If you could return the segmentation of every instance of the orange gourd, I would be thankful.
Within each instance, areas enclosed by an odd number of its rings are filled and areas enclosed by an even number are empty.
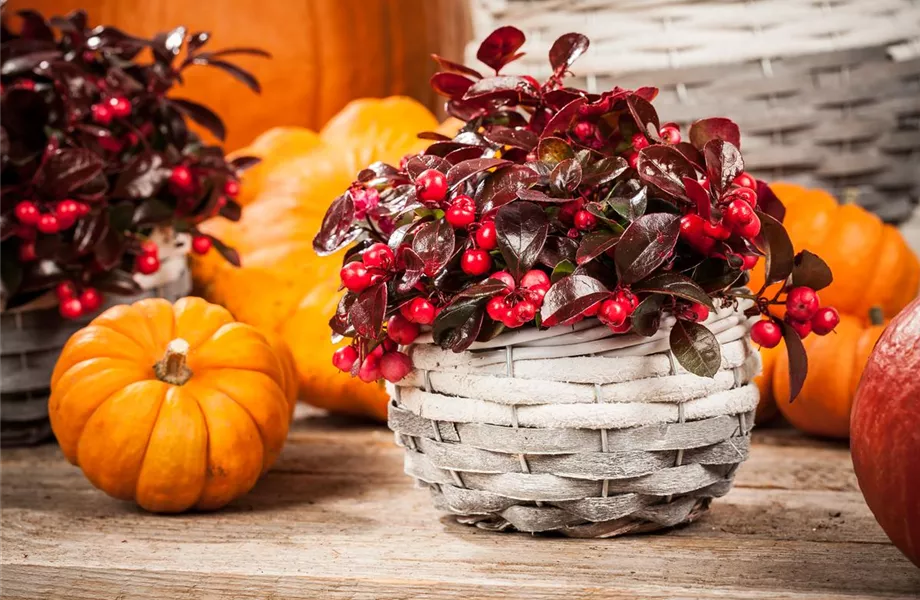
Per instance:
[[[778,410],[772,391],[775,368],[778,356],[786,351],[783,341],[778,346],[771,348],[761,348],[760,353],[762,364],[762,371],[754,380],[760,392],[760,398],[755,413],[755,423],[759,425],[764,424],[776,417]]]
[[[822,304],[836,307],[838,311],[865,319],[871,307],[879,306],[887,319],[899,312],[916,296],[920,282],[920,262],[897,229],[881,222],[877,216],[853,204],[839,204],[828,192],[780,182],[770,185],[787,209],[784,224],[796,250],[807,249],[822,257],[834,273],[834,283],[819,292]],[[757,291],[764,282],[764,266],[762,260],[752,272],[749,287]]]
[[[867,326],[857,317],[843,314],[835,332],[826,336],[809,335],[803,342],[808,355],[809,365],[808,374],[801,392],[794,402],[789,403],[789,368],[788,357],[784,348],[776,354],[776,362],[772,382],[772,390],[778,409],[793,426],[806,433],[825,437],[848,438],[850,429],[850,413],[855,392],[869,356],[884,328],[879,311],[873,311],[873,323]]]
[[[340,260],[316,257],[311,243],[329,203],[346,189],[360,170],[374,161],[397,163],[404,155],[424,149],[429,142],[417,139],[417,132],[436,129],[453,136],[460,124],[452,120],[441,125],[423,105],[404,97],[353,101],[317,134],[297,127],[268,131],[239,153],[259,156],[263,162],[244,174],[240,199],[244,207],[242,219],[238,223],[216,220],[205,223],[205,228],[236,248],[241,254],[242,268],[233,268],[212,251],[206,256],[193,258],[193,272],[199,289],[210,300],[226,306],[237,319],[274,333],[287,343],[296,365],[302,398],[313,405],[338,412],[386,419],[387,396],[381,386],[369,385],[336,370],[329,360],[334,348],[326,325],[338,302]]]
[[[217,509],[250,490],[277,457],[285,441],[293,407],[285,388],[290,377],[270,344],[255,328],[234,321],[228,310],[191,296],[172,304],[162,299],[149,299],[109,309],[71,337],[62,352],[52,376],[49,409],[50,422],[65,457],[80,468],[93,485],[116,498],[135,501],[144,509],[155,512]]]

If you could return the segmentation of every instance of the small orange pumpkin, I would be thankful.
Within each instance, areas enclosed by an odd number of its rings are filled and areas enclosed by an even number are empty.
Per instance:
[[[226,309],[191,296],[172,304],[162,299],[149,299],[109,309],[71,337],[62,352],[52,376],[49,414],[52,427],[67,460],[80,467],[92,484],[115,498],[134,501],[151,512],[179,512],[193,508],[203,510],[217,509],[250,490],[278,456],[286,438],[294,404],[289,391],[294,384],[292,366],[285,367],[263,335],[251,326],[235,322]]]

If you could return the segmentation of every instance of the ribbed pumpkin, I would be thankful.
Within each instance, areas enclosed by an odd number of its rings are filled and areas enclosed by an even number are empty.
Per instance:
[[[810,250],[824,259],[834,274],[834,283],[819,292],[822,304],[836,307],[838,311],[865,319],[871,307],[880,306],[886,318],[890,318],[901,310],[916,296],[920,282],[920,263],[897,229],[881,222],[877,216],[853,204],[840,204],[827,192],[779,182],[770,186],[786,206],[787,211],[784,223],[795,248]],[[764,266],[762,260],[752,272],[750,287],[756,290],[763,284]]]
[[[794,402],[789,403],[789,365],[785,347],[775,354],[775,364],[772,380],[772,389],[777,408],[793,426],[806,433],[826,437],[847,438],[850,430],[850,413],[854,396],[868,358],[884,328],[879,311],[875,311],[875,323],[866,326],[862,319],[849,315],[843,315],[834,333],[826,336],[809,335],[804,341],[809,361],[808,374],[801,392]]]
[[[210,0],[206,2],[130,2],[123,0],[10,0],[5,8],[8,15],[25,8],[42,11],[48,17],[84,7],[92,24],[113,25],[128,33],[148,37],[183,24],[193,31],[211,31],[213,49],[243,46],[263,48],[272,54],[273,59],[242,57],[238,63],[258,77],[263,89],[258,101],[243,96],[245,88],[231,77],[215,71],[191,73],[178,95],[205,103],[226,121],[229,134],[226,148],[237,149],[267,129],[284,124],[317,129],[354,98],[406,94],[433,108],[441,102],[428,83],[437,66],[429,55],[435,52],[453,60],[462,60],[464,47],[471,35],[469,2],[454,0],[304,0],[297,2],[241,2],[237,0]]]
[[[287,391],[290,376],[267,340],[255,328],[235,321],[227,310],[198,298],[183,298],[173,305],[164,299],[151,299],[111,308],[73,335],[66,345],[52,375],[49,414],[52,427],[65,457],[80,467],[91,483],[115,498],[134,501],[152,512],[179,512],[193,508],[203,510],[217,509],[249,490],[277,458],[286,438],[293,407]]]
[[[296,363],[302,398],[314,405],[339,412],[385,419],[387,397],[381,387],[366,384],[336,370],[329,361],[333,348],[326,322],[337,306],[340,260],[316,257],[311,243],[330,201],[343,192],[363,167],[377,160],[396,163],[406,154],[416,152],[430,143],[417,138],[417,132],[440,129],[451,136],[459,127],[453,120],[440,125],[429,111],[410,98],[397,97],[354,101],[328,123],[319,134],[296,128],[268,131],[241,152],[258,156],[264,161],[244,175],[242,186],[243,218],[237,223],[210,221],[205,227],[239,250],[243,266],[235,269],[212,252],[192,261],[197,284],[208,299],[225,306],[240,320],[279,334],[289,345]]]

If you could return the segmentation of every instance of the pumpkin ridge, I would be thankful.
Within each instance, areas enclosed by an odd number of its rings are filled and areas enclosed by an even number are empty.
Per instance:
[[[207,488],[208,476],[208,470],[210,462],[210,448],[211,434],[208,419],[197,395],[193,392],[190,386],[183,390],[185,394],[195,402],[201,416],[202,420],[205,424],[204,430],[205,434],[204,448],[205,450],[205,458],[204,462],[205,468],[202,485],[198,494],[194,500],[189,506],[196,507],[201,501]]]
[[[170,385],[163,382],[162,386],[163,392],[157,406],[157,413],[152,421],[152,424],[147,434],[145,442],[143,446],[143,454],[138,464],[137,477],[134,483],[134,497],[137,498],[138,492],[138,488],[140,481],[140,475],[147,457],[153,432],[159,419],[163,404],[169,391]]]

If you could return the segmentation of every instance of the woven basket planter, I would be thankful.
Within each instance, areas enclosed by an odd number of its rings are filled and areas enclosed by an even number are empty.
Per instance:
[[[61,350],[71,335],[86,325],[102,311],[118,304],[131,303],[145,298],[160,297],[173,301],[187,295],[191,289],[191,278],[186,259],[188,241],[182,238],[168,246],[161,243],[161,269],[152,276],[136,275],[143,291],[133,296],[110,296],[98,312],[73,320],[63,319],[59,314],[54,300],[42,298],[30,305],[0,314],[0,420],[0,443],[3,447],[36,444],[50,438],[51,431],[48,415],[48,403],[50,379]]]
[[[757,2],[596,0],[479,0],[475,14],[478,37],[499,25],[514,24],[528,35],[527,55],[509,69],[547,76],[545,56],[555,37],[574,30],[592,39],[591,50],[575,64],[569,84],[595,93],[618,86],[630,88],[653,85],[662,90],[655,104],[664,120],[686,125],[703,117],[726,116],[736,121],[742,129],[746,167],[765,180],[782,179],[829,190],[839,198],[856,201],[891,223],[908,219],[920,197],[920,176],[916,167],[920,151],[920,4],[907,0],[844,0],[837,2],[790,0],[761,0]],[[469,47],[468,59],[475,58],[475,46]]]
[[[387,385],[392,398],[388,423],[406,452],[404,470],[432,493],[436,507],[455,515],[460,522],[487,529],[555,533],[573,537],[606,537],[665,528],[692,521],[706,511],[712,499],[729,492],[736,469],[747,456],[758,392],[751,380],[760,370],[760,358],[748,340],[749,323],[740,312],[725,308],[711,315],[707,323],[722,345],[723,367],[713,379],[698,377],[683,370],[668,350],[668,334],[674,318],[665,319],[656,336],[615,335],[595,321],[541,331],[534,329],[508,333],[456,355],[422,338],[409,349],[416,369],[397,385]]]

